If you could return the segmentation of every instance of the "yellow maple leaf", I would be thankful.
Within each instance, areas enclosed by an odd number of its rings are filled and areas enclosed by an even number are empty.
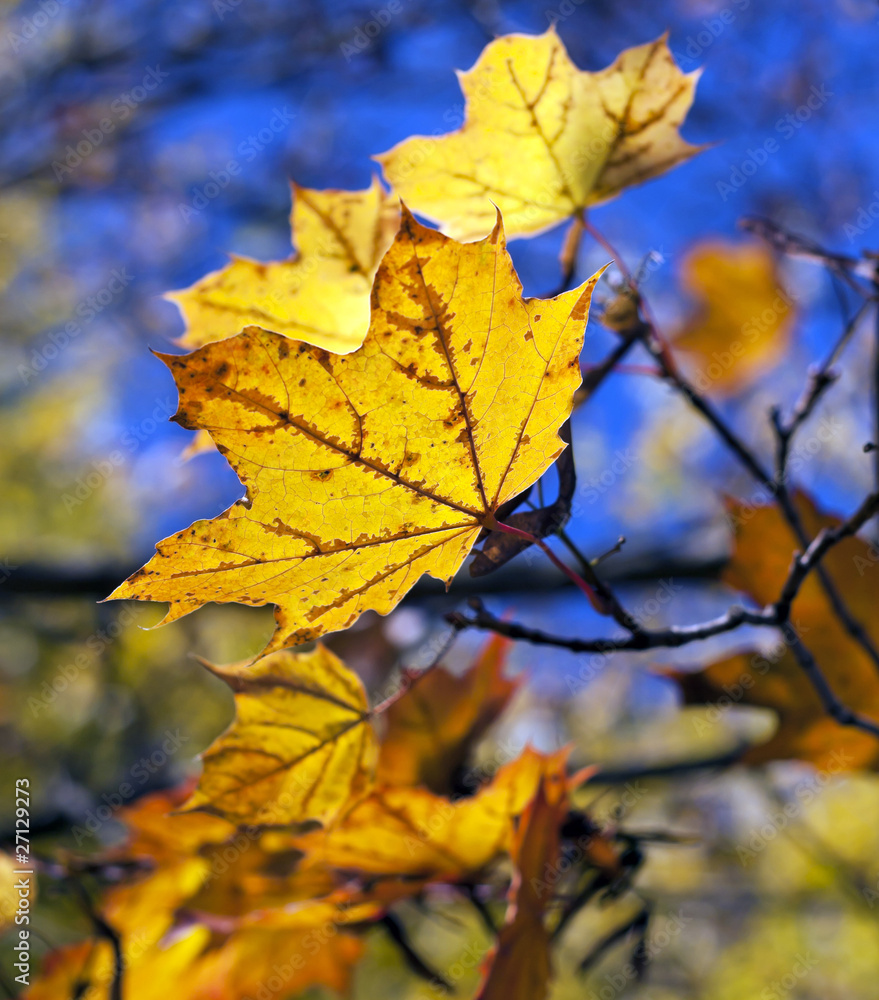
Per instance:
[[[491,783],[471,797],[452,801],[422,788],[391,786],[378,788],[349,808],[329,829],[312,831],[296,839],[295,844],[306,853],[305,863],[386,876],[409,876],[435,881],[456,881],[480,870],[511,847],[515,818],[526,808],[544,774],[557,772],[567,758],[566,750],[547,756],[528,747],[520,757],[501,768]]]
[[[187,356],[164,356],[181,392],[176,421],[191,429],[207,429],[246,485],[247,496],[216,518],[200,522],[158,544],[155,557],[114,591],[110,598],[168,601],[167,623],[210,601],[276,605],[276,630],[266,652],[347,627],[367,609],[388,613],[425,572],[449,583],[484,528],[494,526],[497,508],[536,481],[564,449],[558,430],[571,411],[573,393],[581,380],[578,361],[595,275],[581,287],[548,300],[525,299],[505,245],[500,217],[489,237],[463,245],[417,223],[408,212],[376,275],[370,332],[356,353],[337,355],[252,327],[234,338],[206,346]]]
[[[492,222],[495,204],[501,209],[509,237],[535,234],[614,196],[626,187],[653,178],[701,150],[681,139],[678,129],[693,102],[698,73],[682,74],[675,63],[665,37],[624,51],[611,66],[595,74],[577,69],[553,26],[541,36],[509,35],[490,42],[471,71],[458,75],[467,104],[464,127],[443,137],[411,137],[377,157],[390,184],[413,209],[438,222],[444,231],[462,240],[484,231]]]
[[[789,758],[804,759],[829,772],[879,767],[879,741],[868,733],[838,724],[828,714],[782,635],[774,649],[726,657],[697,673],[674,673],[687,704],[751,705],[775,710],[780,721],[770,740],[747,751],[743,759],[750,764]],[[791,627],[814,656],[836,695],[843,703],[879,721],[879,677],[871,659],[839,621],[814,571],[804,582],[791,607]],[[744,506],[732,503],[730,509],[736,531],[734,552],[723,579],[762,605],[776,601],[790,569],[792,554],[801,547],[777,508]],[[865,584],[864,573],[876,565],[875,555],[864,540],[853,536],[835,545],[821,561],[856,620],[860,621],[874,642],[879,642],[875,611],[875,589]],[[840,522],[822,513],[810,498],[800,493],[795,501],[809,537]]]
[[[359,348],[369,323],[369,296],[375,270],[399,225],[399,200],[386,194],[376,178],[370,188],[361,191],[313,190],[293,185],[291,225],[298,251],[288,260],[264,263],[235,255],[228,266],[201,279],[189,288],[166,296],[179,306],[187,328],[179,343],[191,348],[233,336],[250,324],[339,353]]]
[[[696,303],[693,313],[674,337],[674,346],[692,354],[697,368],[692,377],[699,391],[735,392],[746,386],[779,359],[787,348],[795,317],[794,303],[781,284],[772,251],[759,242],[738,243],[722,240],[706,240],[690,250],[682,265],[682,286]]]
[[[465,761],[470,750],[504,709],[520,686],[521,679],[509,680],[502,675],[510,641],[496,636],[488,641],[472,666],[460,676],[440,667],[431,670],[387,709],[385,716],[387,728],[382,739],[376,777],[378,784],[424,785],[434,792],[446,794],[451,791],[451,780],[456,771]]]
[[[236,718],[229,730],[204,751],[204,772],[195,792],[184,808],[205,810],[241,824],[290,824],[315,819],[326,823],[350,797],[365,790],[374,772],[378,743],[371,723],[367,697],[360,679],[320,643],[312,652],[281,651],[248,663],[224,667],[206,666],[235,691]]]

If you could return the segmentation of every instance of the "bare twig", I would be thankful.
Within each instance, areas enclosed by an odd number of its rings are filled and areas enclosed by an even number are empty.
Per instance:
[[[119,934],[104,918],[95,908],[87,891],[78,879],[73,877],[70,882],[85,912],[99,937],[109,942],[113,955],[113,977],[109,987],[108,1000],[122,1000],[123,990],[124,959],[121,938]]]
[[[789,619],[792,602],[809,573],[820,561],[829,550],[845,538],[853,536],[879,511],[879,491],[869,495],[854,514],[850,518],[833,529],[825,528],[815,538],[804,553],[795,555],[791,569],[775,607],[779,618],[784,621]]]
[[[753,611],[735,606],[719,617],[696,625],[667,627],[662,629],[640,629],[635,633],[615,638],[585,639],[556,636],[512,622],[499,619],[488,611],[477,598],[471,598],[468,603],[474,613],[470,617],[453,611],[446,619],[458,628],[468,627],[491,631],[515,640],[527,641],[533,644],[559,647],[578,653],[603,653],[630,652],[661,648],[676,648],[732,631],[744,624],[775,626],[779,624],[774,610]]]
[[[777,481],[752,451],[729,426],[710,402],[679,372],[663,339],[657,330],[644,300],[639,295],[639,300],[645,319],[640,321],[640,327],[630,333],[640,340],[659,364],[665,379],[676,388],[707,421],[743,466],[774,498],[801,546],[808,547],[811,541],[802,522],[799,512],[789,494],[784,479]],[[853,615],[833,582],[822,566],[818,564],[816,573],[835,613],[853,639],[861,645],[879,671],[879,651],[864,627]],[[789,237],[797,246],[808,247],[809,253],[827,260],[844,271],[859,262],[854,258],[831,254],[800,238]],[[861,314],[860,309],[829,357],[834,358],[853,331]],[[598,239],[600,234],[588,223],[587,231]],[[781,234],[779,227],[766,230]],[[859,293],[863,294],[862,286],[856,285]]]
[[[448,993],[453,993],[453,986],[426,963],[416,951],[410,942],[407,932],[397,917],[390,913],[386,913],[379,921],[386,931],[391,939],[398,947],[408,966],[415,974],[428,981],[435,983]]]
[[[780,253],[809,259],[825,267],[861,296],[868,294],[862,284],[857,279],[856,270],[863,262],[858,258],[828,250],[808,238],[792,233],[770,220],[758,217],[747,217],[741,221],[741,228],[763,239]]]
[[[879,511],[879,492],[869,495],[851,517],[834,528],[822,530],[802,555],[795,558],[777,601],[759,610],[750,610],[734,605],[724,614],[709,621],[687,626],[672,626],[661,629],[640,629],[627,636],[589,640],[556,636],[512,622],[500,620],[486,610],[479,599],[472,598],[469,603],[474,614],[470,617],[454,612],[446,617],[456,630],[471,627],[491,631],[516,640],[568,649],[573,652],[609,654],[659,648],[676,648],[732,631],[745,624],[767,627],[783,627],[789,623],[792,603],[809,572],[820,570],[821,559],[839,542],[856,534],[865,523]],[[816,691],[825,709],[839,724],[860,729],[879,737],[879,724],[853,711],[837,698],[814,657],[797,635],[791,634],[788,640],[792,653]]]

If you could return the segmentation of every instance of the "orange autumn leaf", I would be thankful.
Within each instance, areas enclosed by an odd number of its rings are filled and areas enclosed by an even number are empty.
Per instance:
[[[829,771],[879,767],[879,744],[873,735],[837,724],[827,713],[782,637],[770,653],[753,652],[726,658],[696,673],[674,674],[688,704],[751,705],[775,710],[780,723],[769,741],[748,750],[743,759],[750,763],[789,758],[803,759]],[[808,576],[791,607],[791,627],[814,656],[839,700],[867,716],[879,720],[879,674],[868,655],[840,624],[814,571]],[[776,601],[789,571],[793,552],[801,547],[776,507],[755,507],[730,504],[730,513],[736,530],[733,556],[724,574],[724,581],[762,605]],[[874,591],[864,574],[875,573],[876,559],[869,545],[858,537],[843,540],[829,551],[822,563],[855,618],[862,623],[874,642],[879,642]],[[800,493],[795,500],[807,534],[813,538],[822,528],[839,524],[838,519],[823,514],[809,497]]]
[[[209,845],[221,845],[233,838],[236,832],[235,825],[221,818],[203,813],[180,813],[179,809],[191,795],[191,784],[145,795],[120,811],[119,818],[128,828],[128,838],[118,852],[121,857],[143,858],[162,864],[197,854]]]
[[[292,824],[314,819],[326,823],[352,796],[365,791],[374,771],[378,744],[371,722],[367,697],[360,678],[320,643],[313,651],[300,653],[284,650],[247,663],[224,667],[205,665],[234,690],[236,716],[232,726],[203,753],[204,772],[194,793],[184,808],[209,812],[241,824]]]
[[[697,370],[692,379],[701,392],[710,389],[725,393],[740,391],[776,363],[788,347],[795,316],[794,303],[780,282],[775,260],[770,249],[758,242],[738,243],[722,240],[706,240],[692,249],[683,262],[681,280],[684,289],[695,302],[693,313],[674,338],[674,346],[690,354]]]
[[[465,673],[457,675],[441,667],[431,670],[384,712],[387,726],[380,750],[376,780],[380,784],[417,786],[422,785],[439,794],[448,794],[451,790],[451,779],[459,767],[464,764],[471,750],[502,712],[520,686],[521,678],[511,680],[504,677],[503,672],[510,641],[494,636],[486,643],[477,659]]]
[[[503,212],[509,237],[532,235],[617,195],[622,189],[658,176],[701,150],[681,139],[678,129],[693,102],[698,73],[683,74],[675,63],[665,37],[624,51],[611,66],[594,74],[576,68],[553,26],[540,36],[507,35],[488,44],[472,69],[458,76],[466,101],[466,119],[460,130],[441,137],[413,136],[377,157],[391,186],[413,209],[438,222],[443,231],[463,240],[484,231],[492,223],[495,205]]]
[[[515,868],[514,877],[510,887],[508,909],[504,925],[499,932],[496,944],[488,958],[486,974],[477,994],[477,1000],[543,1000],[548,992],[551,973],[551,936],[545,924],[545,914],[553,895],[546,876],[556,874],[560,857],[560,828],[568,812],[567,788],[562,759],[558,770],[549,769],[541,778],[534,797],[521,820],[515,836],[511,853]]]
[[[514,820],[526,808],[544,774],[558,772],[568,755],[566,750],[547,756],[528,747],[520,757],[502,767],[492,781],[473,796],[453,801],[420,788],[393,786],[379,787],[351,807],[329,829],[312,831],[296,839],[295,844],[307,854],[303,863],[324,865],[373,875],[406,876],[432,881],[457,881],[484,868],[512,846]]]
[[[363,941],[328,922],[326,911],[321,907],[299,928],[270,929],[246,927],[232,933],[219,948],[209,950],[187,970],[175,987],[175,995],[191,1000],[239,1000],[264,994],[267,989],[272,989],[271,996],[292,997],[319,985],[343,995],[349,990],[353,971],[363,952]]]
[[[187,328],[179,343],[190,348],[234,336],[251,324],[340,354],[360,347],[369,323],[369,296],[375,271],[399,224],[399,199],[386,194],[377,179],[364,191],[314,190],[292,185],[293,203],[290,222],[298,252],[285,261],[263,263],[237,256],[222,270],[209,274],[190,287],[166,296],[179,306]]]
[[[350,899],[333,873],[313,867],[303,871],[276,852],[266,852],[256,827],[236,828],[222,819],[199,813],[172,813],[186,796],[183,788],[148,796],[119,814],[131,829],[128,843],[105,856],[111,866],[130,859],[143,865],[126,881],[107,890],[96,910],[118,938],[122,961],[123,998],[134,1000],[164,1000],[169,994],[193,1000],[239,1000],[269,975],[289,970],[282,978],[292,991],[318,985],[344,989],[363,946],[353,936],[341,933],[346,923],[374,919],[384,907],[361,894]],[[109,941],[100,937],[52,953],[28,995],[38,999],[81,996],[86,1000],[114,1000],[115,959]]]
[[[163,356],[178,384],[181,402],[175,419],[186,428],[207,429],[246,485],[248,495],[215,519],[202,521],[160,543],[152,560],[113,592],[111,598],[168,601],[167,623],[209,602],[275,603],[277,628],[266,653],[347,627],[367,609],[388,613],[425,572],[449,584],[485,526],[493,526],[495,511],[538,479],[565,447],[557,431],[571,412],[573,392],[581,381],[578,360],[595,276],[577,289],[548,300],[525,299],[506,247],[500,218],[488,238],[464,245],[418,224],[408,212],[375,277],[371,328],[360,350],[340,356],[251,327],[235,338],[206,346],[187,356]]]

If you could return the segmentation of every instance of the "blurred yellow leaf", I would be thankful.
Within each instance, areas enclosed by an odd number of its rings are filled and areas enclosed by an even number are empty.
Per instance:
[[[541,36],[509,35],[490,42],[471,71],[458,75],[467,103],[464,127],[441,138],[414,136],[377,157],[391,186],[413,209],[437,221],[444,231],[461,240],[483,232],[492,222],[496,205],[503,213],[509,237],[534,234],[617,195],[622,189],[657,176],[701,150],[681,139],[678,130],[692,103],[699,73],[681,74],[663,36],[652,43],[625,50],[610,67],[593,74],[575,67],[553,26]]]
[[[323,986],[345,996],[349,989],[353,971],[363,952],[363,942],[351,934],[340,931],[326,921],[324,912],[315,913],[312,925],[297,930],[245,929],[233,933],[221,948],[208,951],[181,981],[185,991],[175,994],[190,1000],[239,1000],[260,995],[268,983],[278,986],[280,991],[272,994],[279,997],[296,996],[314,986]]]
[[[544,774],[557,772],[566,759],[566,751],[547,756],[529,748],[518,758],[500,769],[493,781],[471,797],[452,801],[423,789],[400,786],[381,787],[351,806],[329,829],[312,831],[296,839],[295,844],[306,853],[305,864],[328,865],[378,875],[409,876],[438,881],[457,881],[481,869],[511,848],[515,819],[526,808]]]
[[[17,864],[12,856],[0,850],[0,935],[14,923],[21,899],[16,883],[21,877],[14,872],[24,866]],[[28,903],[28,912],[32,911],[36,898],[36,879],[32,877],[29,880]]]
[[[114,591],[111,598],[168,601],[167,623],[209,602],[275,603],[277,628],[266,652],[347,627],[367,609],[388,613],[425,572],[449,583],[485,526],[492,526],[497,508],[536,481],[564,449],[557,431],[569,414],[580,377],[578,359],[595,276],[579,288],[549,300],[525,299],[506,248],[500,219],[488,238],[464,245],[420,225],[408,213],[376,276],[371,329],[362,347],[352,355],[336,355],[251,327],[236,337],[183,356],[164,356],[180,388],[179,424],[207,429],[246,485],[248,495],[214,520],[202,521],[158,544],[156,557]]]
[[[431,670],[385,711],[387,729],[382,740],[376,780],[379,784],[422,785],[439,794],[449,794],[453,775],[465,761],[471,749],[508,704],[522,681],[503,678],[503,669],[510,642],[500,637],[493,637],[485,645],[478,658],[463,675],[458,676],[441,667]]]
[[[375,767],[377,742],[371,722],[367,697],[360,679],[320,643],[312,652],[281,651],[262,658],[251,664],[208,668],[235,691],[236,718],[229,730],[204,752],[204,772],[194,794],[184,808],[205,810],[241,824],[290,824],[315,819],[326,823],[350,798],[366,789]]]
[[[92,939],[58,949],[50,953],[39,976],[25,995],[26,1000],[66,1000],[71,997],[87,1000],[114,1000],[119,994],[113,991],[115,972],[114,956],[108,940]],[[123,946],[123,961],[122,976],[124,1000],[165,1000],[176,994],[176,986],[206,946],[211,935],[207,928],[194,926],[163,947],[145,947],[136,936],[129,947]]]
[[[376,178],[370,188],[362,191],[314,190],[293,185],[291,224],[298,252],[285,261],[263,263],[237,256],[223,269],[205,276],[191,287],[166,296],[178,305],[188,327],[179,343],[191,348],[233,336],[250,324],[342,354],[360,347],[368,326],[370,291],[376,268],[399,225],[399,200],[386,194]]]
[[[741,243],[721,240],[706,240],[692,249],[683,262],[681,279],[684,289],[696,303],[694,312],[674,339],[674,346],[691,353],[697,366],[694,382],[701,391],[736,392],[758,377],[780,359],[788,346],[795,315],[794,303],[781,284],[772,252],[760,242]]]

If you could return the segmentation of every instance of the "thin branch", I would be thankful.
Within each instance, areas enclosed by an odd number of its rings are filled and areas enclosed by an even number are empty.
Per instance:
[[[776,481],[752,451],[726,423],[711,403],[697,391],[678,370],[664,341],[650,316],[648,307],[639,294],[638,298],[645,320],[639,320],[639,328],[630,331],[646,348],[659,364],[665,377],[709,423],[744,467],[774,498],[800,544],[805,548],[811,543],[796,507],[789,494],[784,480]],[[851,636],[866,651],[879,671],[879,651],[864,627],[853,615],[823,566],[818,565],[816,571],[823,589],[836,615]],[[822,256],[839,268],[849,267],[856,259],[822,252]],[[810,254],[817,255],[821,249],[797,237],[797,246],[808,247]],[[601,235],[589,224],[586,229],[597,238]],[[845,331],[840,342],[844,342],[850,331]],[[783,233],[777,226],[772,232]],[[857,314],[852,327],[856,325]]]
[[[824,528],[815,538],[804,553],[795,555],[791,569],[775,607],[779,618],[785,621],[789,619],[792,603],[809,573],[831,548],[847,537],[853,537],[879,510],[879,491],[868,496],[854,514],[846,521],[834,528]]]
[[[791,633],[788,639],[789,647],[797,662],[808,678],[821,701],[824,709],[837,723],[843,726],[856,728],[879,738],[879,724],[849,708],[837,698],[812,654],[795,634]]]
[[[92,901],[83,885],[76,878],[72,878],[70,882],[85,912],[92,924],[98,936],[109,942],[113,953],[113,977],[109,987],[108,1000],[122,1000],[123,994],[124,959],[121,938],[119,934],[94,907]]]
[[[863,262],[858,258],[828,250],[808,238],[792,233],[770,220],[758,217],[747,217],[740,222],[741,227],[766,241],[777,251],[786,255],[805,257],[825,267],[836,275],[861,296],[868,294],[863,286],[857,279],[857,269]]]
[[[638,933],[638,942],[633,953],[632,963],[636,971],[636,977],[640,979],[646,967],[647,954],[645,944],[646,936],[650,915],[650,907],[645,903],[640,910],[629,920],[602,939],[581,961],[578,966],[578,971],[583,974],[602,957],[608,949],[625,938],[633,931]]]
[[[498,618],[489,612],[476,597],[467,602],[474,613],[470,617],[457,612],[451,612],[446,617],[450,624],[460,628],[470,627],[494,632],[512,639],[561,648],[577,653],[604,653],[631,652],[662,648],[676,648],[732,631],[744,624],[779,626],[774,608],[752,611],[735,605],[724,614],[707,622],[686,626],[672,626],[661,629],[641,629],[636,633],[615,638],[585,639],[561,637]]]
[[[421,679],[434,670],[445,656],[453,644],[458,634],[464,626],[450,621],[452,627],[440,644],[437,651],[428,665],[422,669],[403,667],[400,672],[399,684],[396,690],[367,713],[369,717],[373,718],[385,712],[415,686]]]
[[[454,992],[452,985],[443,977],[429,966],[414,949],[409,940],[407,932],[397,917],[387,912],[379,921],[380,925],[384,927],[392,941],[397,945],[410,969],[419,976],[429,982],[435,983],[448,993]]]
[[[566,233],[559,256],[559,260],[561,271],[561,278],[559,284],[549,297],[554,297],[563,293],[573,287],[576,275],[578,258],[584,230],[582,217],[578,215],[572,219],[571,224]]]
[[[470,627],[491,631],[515,640],[567,649],[573,652],[609,654],[659,648],[676,648],[732,631],[745,624],[767,627],[783,627],[789,623],[792,603],[808,574],[820,570],[821,560],[833,547],[846,538],[854,536],[867,521],[879,512],[879,492],[869,495],[851,517],[834,528],[822,530],[802,555],[795,558],[777,601],[756,611],[733,605],[725,614],[706,622],[687,626],[672,626],[662,629],[642,629],[627,636],[590,640],[560,637],[496,618],[474,597],[468,602],[474,614],[469,617],[456,612],[446,616],[455,629]],[[819,697],[826,712],[841,725],[853,727],[879,737],[879,724],[853,711],[837,698],[815,659],[796,634],[792,633],[788,639],[791,650]]]

